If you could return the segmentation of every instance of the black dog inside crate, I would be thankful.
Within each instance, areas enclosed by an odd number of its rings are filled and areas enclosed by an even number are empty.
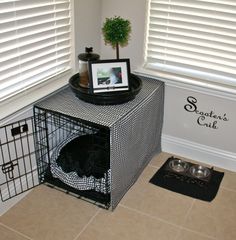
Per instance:
[[[0,128],[0,195],[3,202],[42,183],[65,190],[67,192],[82,198],[100,206],[106,208],[110,207],[110,185],[111,180],[110,161],[110,132],[109,128],[98,125],[53,112],[38,108],[34,108],[34,117],[29,118],[1,127]]]
[[[110,205],[110,184],[111,180],[110,161],[110,132],[109,128],[94,124],[53,112],[35,108],[35,125],[36,129],[46,126],[46,134],[42,136],[38,135],[37,137],[36,146],[47,145],[47,156],[39,150],[38,165],[40,181],[49,183],[51,186],[55,186],[67,190],[68,193],[73,193],[88,200],[91,200],[98,204],[108,209]]]

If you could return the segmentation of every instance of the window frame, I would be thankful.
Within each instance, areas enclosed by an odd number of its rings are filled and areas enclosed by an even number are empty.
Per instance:
[[[208,93],[208,89],[209,90],[217,91],[221,95],[228,94],[230,95],[230,99],[236,99],[236,97],[232,97],[232,94],[236,94],[236,80],[235,83],[231,83],[221,80],[223,81],[213,81],[209,79],[200,79],[192,77],[182,75],[160,70],[161,69],[150,68],[150,63],[147,62],[147,49],[149,29],[149,12],[150,8],[151,0],[146,1],[145,27],[144,39],[143,52],[143,61],[142,66],[138,67],[135,71],[136,73],[141,74],[147,76],[157,77],[159,79],[163,81],[168,85],[173,86],[183,87],[187,89],[196,89],[200,88],[202,89],[206,89],[206,93]]]
[[[34,84],[28,88],[23,91],[21,91],[10,97],[0,101],[0,119],[1,121],[9,116],[26,107],[31,105],[38,100],[63,87],[67,84],[70,77],[76,72],[76,68],[75,43],[75,31],[74,24],[75,26],[74,9],[75,11],[74,4],[74,0],[70,0],[71,8],[71,68],[57,75],[49,77],[43,81],[39,83]]]

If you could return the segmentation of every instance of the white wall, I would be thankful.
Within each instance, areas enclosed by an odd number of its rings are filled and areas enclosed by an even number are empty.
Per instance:
[[[74,0],[75,10],[74,14],[75,22],[75,27],[74,25],[75,31],[75,61],[76,59],[77,71],[78,69],[78,55],[85,52],[85,47],[93,47],[94,52],[100,54],[101,40],[101,18],[102,4],[102,0]]]
[[[172,135],[178,137],[194,142],[216,148],[223,149],[226,151],[235,151],[235,147],[234,134],[236,118],[235,105],[235,101],[222,98],[221,97],[211,96],[207,93],[188,90],[182,88],[172,87],[171,86],[166,88],[166,94],[168,97],[165,102],[167,111],[165,116],[164,133],[168,135]]]
[[[167,80],[166,84],[165,101],[165,109],[162,146],[165,151],[191,158],[196,160],[226,168],[236,171],[236,149],[235,145],[236,121],[236,115],[235,111],[236,103],[236,97],[232,94],[226,94],[216,91],[187,84],[176,84],[172,82],[169,84]],[[146,6],[147,0],[132,0],[128,1],[122,0],[118,1],[114,0],[102,0],[102,21],[107,17],[120,16],[131,20],[132,30],[133,28],[130,44],[121,50],[121,56],[130,58],[133,70],[140,67],[143,62],[143,54]],[[212,110],[218,117],[226,115],[228,121],[217,119],[213,117],[207,117],[198,124],[199,114],[188,112],[183,108],[187,103],[187,99],[190,95],[197,99],[197,109],[209,115]],[[115,56],[115,52],[109,46],[105,46],[103,40],[101,43],[101,53],[103,57],[110,58]],[[213,129],[215,125],[218,129]]]
[[[146,0],[131,0],[127,1],[123,0],[102,0],[102,21],[101,28],[106,18],[108,18],[116,16],[120,16],[131,21],[131,27],[132,27],[130,40],[128,45],[120,49],[120,58],[130,58],[131,70],[135,69],[138,66],[142,64],[143,55],[144,35],[145,23],[144,25],[145,19],[145,10]],[[102,35],[101,44],[101,57],[104,59],[108,59],[115,58],[116,54],[114,49],[112,49],[110,45],[105,45],[104,40]]]
[[[236,115],[235,109],[236,103],[236,99],[235,95],[226,95],[216,91],[210,91],[202,88],[191,86],[170,86],[167,82],[165,98],[165,109],[163,135],[163,149],[174,154],[185,156],[199,161],[205,163],[236,171],[236,147],[235,149]]]

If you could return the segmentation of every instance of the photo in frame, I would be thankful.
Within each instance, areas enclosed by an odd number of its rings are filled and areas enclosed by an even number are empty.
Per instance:
[[[89,69],[89,71],[90,89],[92,93],[102,93],[107,92],[124,91],[128,91],[129,89],[130,67],[130,63],[129,59],[108,59],[110,60],[105,60],[89,61],[88,65]]]

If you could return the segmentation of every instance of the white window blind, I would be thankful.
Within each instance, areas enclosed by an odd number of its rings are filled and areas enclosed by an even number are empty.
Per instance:
[[[193,79],[198,79],[212,81],[236,86],[236,0],[149,0],[149,6],[148,25],[145,64],[147,68],[155,69],[166,72],[171,74],[175,74]]]
[[[1,0],[0,3],[0,100],[3,100],[15,94],[65,71],[70,68],[71,45],[70,26],[71,22],[70,5],[70,0]]]

